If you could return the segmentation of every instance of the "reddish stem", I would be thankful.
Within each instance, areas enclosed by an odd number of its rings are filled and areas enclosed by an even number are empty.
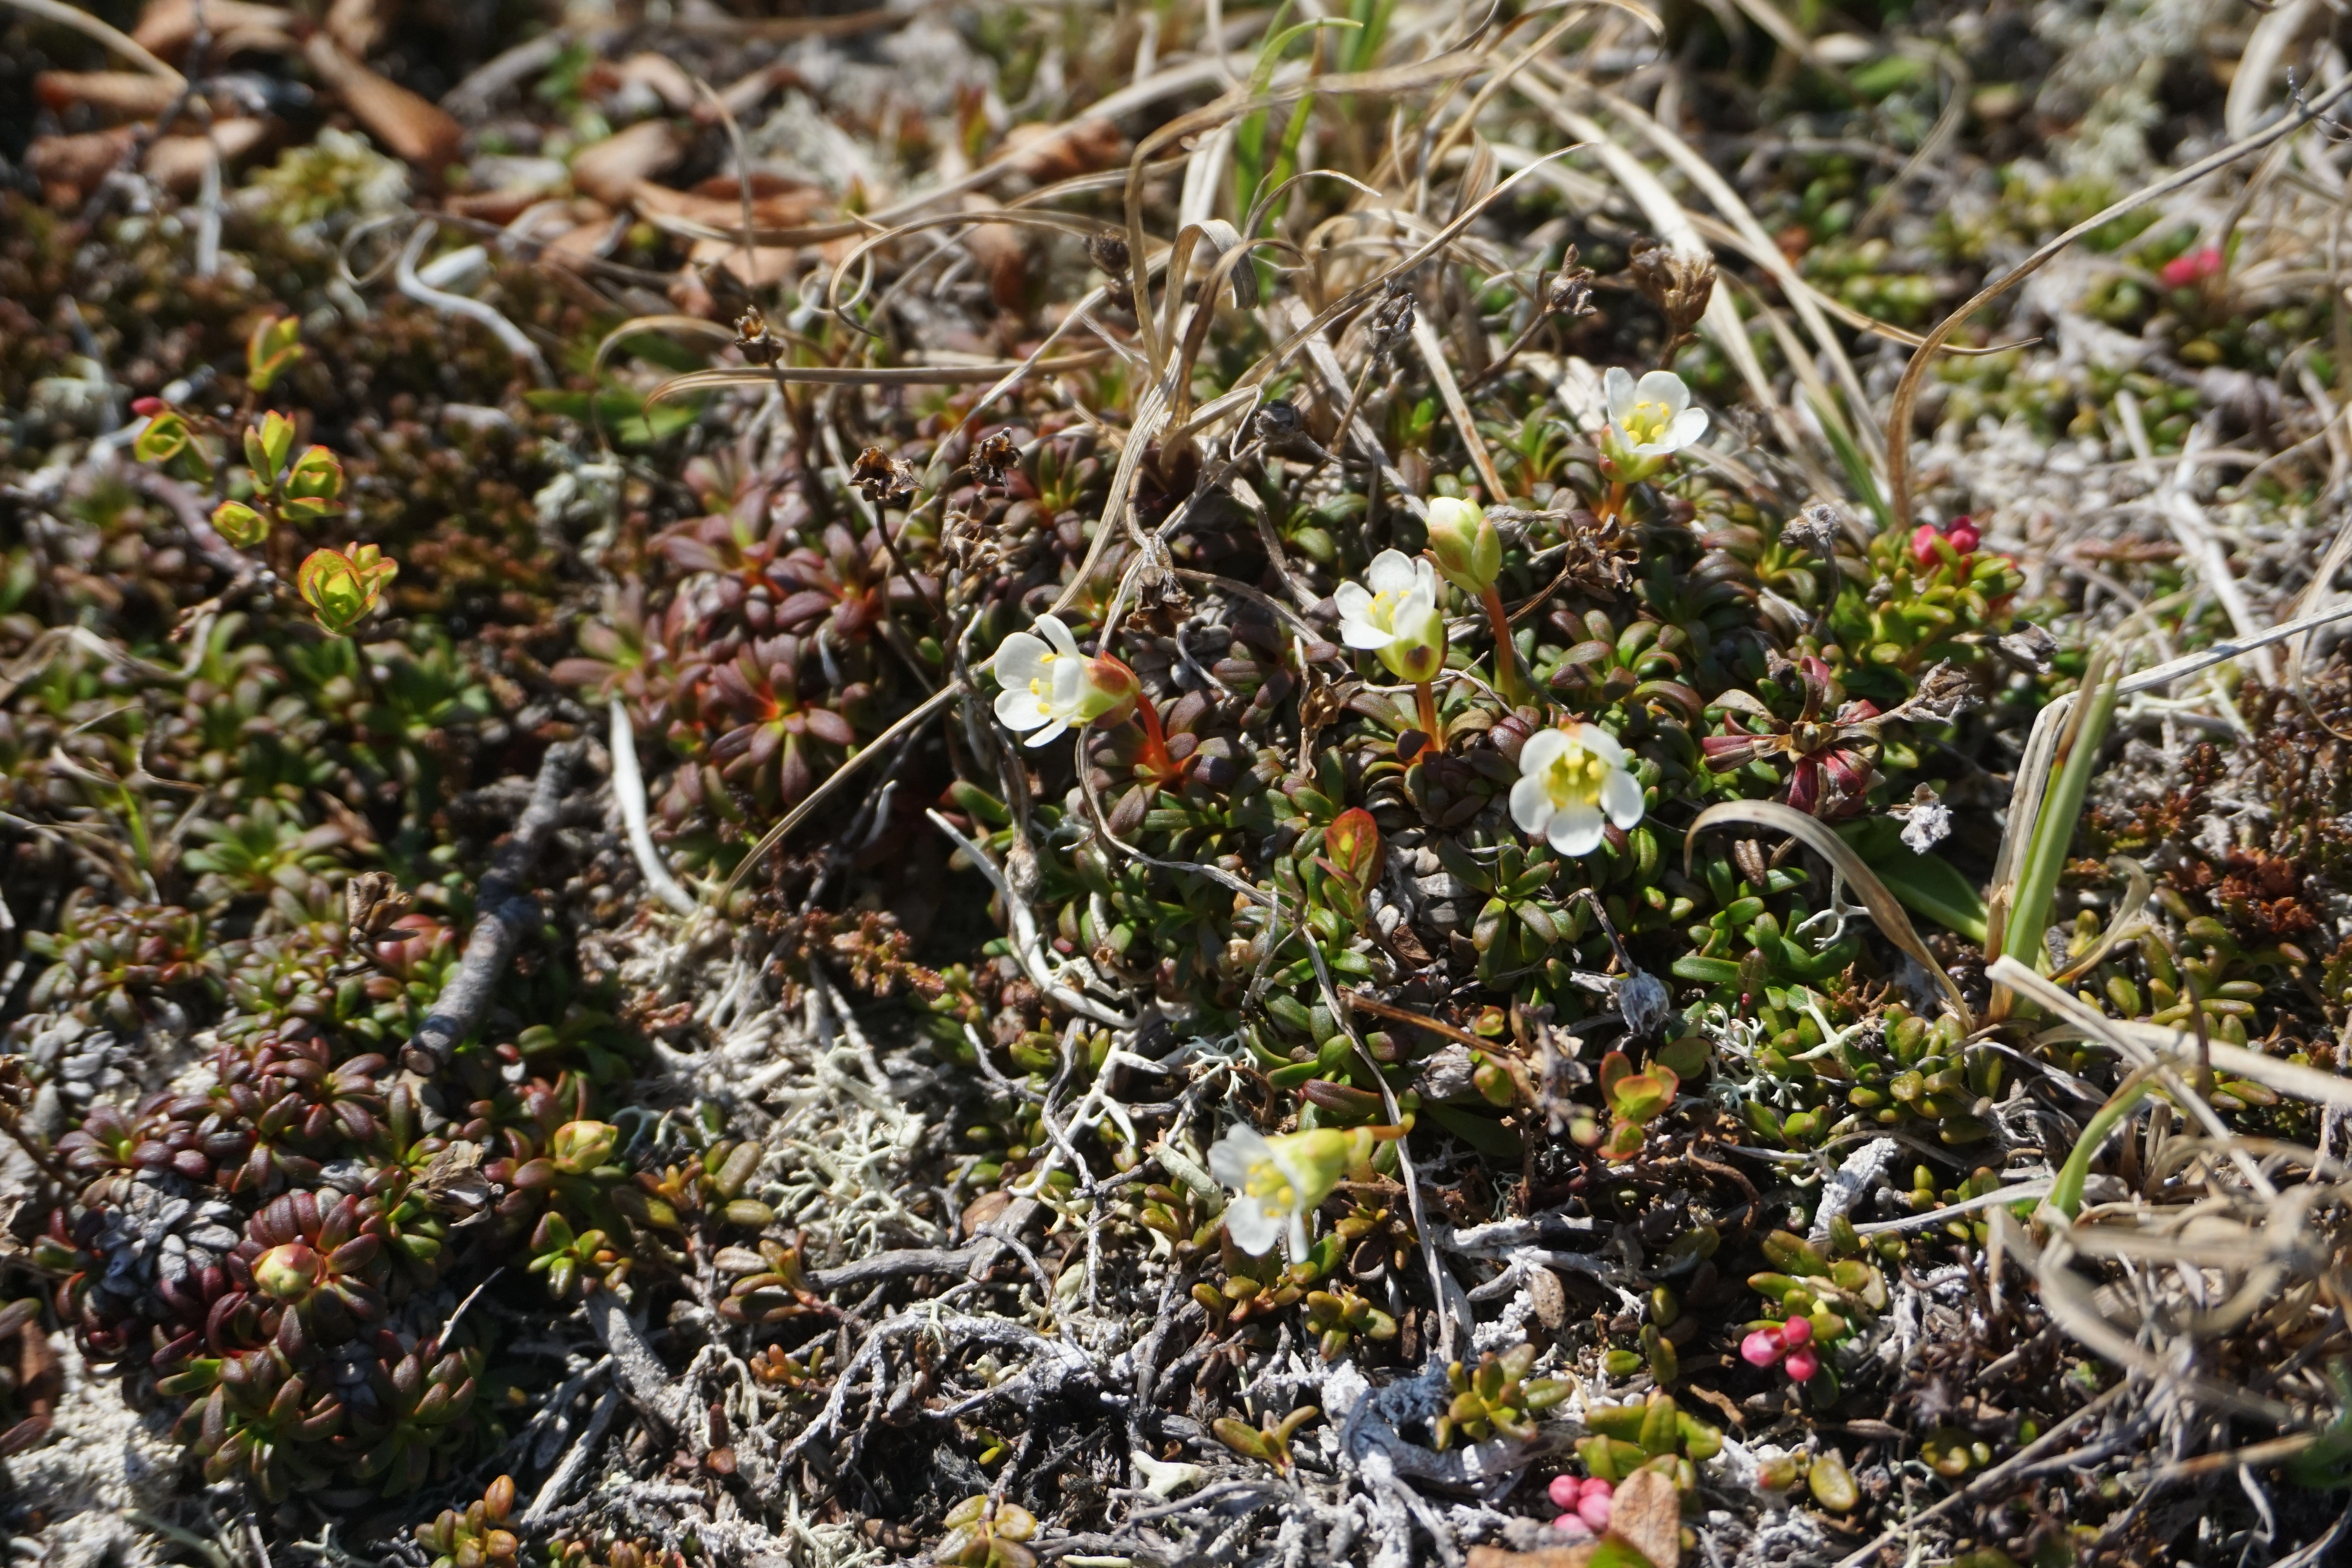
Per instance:
[[[1488,583],[1483,590],[1483,602],[1496,644],[1496,686],[1506,702],[1517,707],[1523,694],[1515,644],[1512,639],[1508,616],[1496,584]]]
[[[1427,681],[1416,682],[1416,699],[1421,725],[1430,738],[1431,746],[1443,749],[1443,729],[1435,703],[1433,683]]]

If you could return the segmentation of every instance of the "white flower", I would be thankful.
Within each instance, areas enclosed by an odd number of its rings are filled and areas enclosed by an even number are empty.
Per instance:
[[[1034,623],[1043,638],[1026,632],[1014,632],[1004,640],[995,656],[994,668],[1002,688],[992,706],[996,718],[1013,731],[1030,732],[1024,743],[1033,748],[1049,743],[1071,728],[1083,726],[1133,702],[1139,689],[1132,673],[1115,658],[1085,656],[1066,626],[1053,615],[1044,615]]]
[[[1340,585],[1333,597],[1342,621],[1342,640],[1349,647],[1377,651],[1411,630],[1436,602],[1436,574],[1428,560],[1410,558],[1394,550],[1385,550],[1372,560],[1366,574],[1370,588],[1350,581]]]
[[[1546,839],[1559,852],[1578,857],[1591,852],[1602,840],[1604,818],[1624,830],[1638,825],[1644,813],[1643,787],[1627,767],[1627,754],[1617,740],[1597,726],[1578,721],[1566,728],[1540,731],[1525,742],[1518,762],[1521,775],[1508,797],[1514,820],[1527,834]]]
[[[1688,389],[1680,376],[1666,371],[1651,371],[1636,381],[1623,368],[1611,367],[1604,377],[1604,396],[1610,421],[1602,435],[1603,454],[1616,480],[1631,484],[1648,478],[1663,468],[1675,454],[1698,441],[1708,426],[1706,412],[1690,407]]]
[[[1366,574],[1370,587],[1351,582],[1341,584],[1333,598],[1341,618],[1342,641],[1349,647],[1379,652],[1382,662],[1402,679],[1426,680],[1444,661],[1444,621],[1437,607],[1437,576],[1432,563],[1387,549],[1372,559]]]
[[[1286,1237],[1293,1259],[1304,1258],[1309,1243],[1305,1217],[1337,1186],[1356,1141],[1339,1130],[1317,1129],[1268,1139],[1246,1125],[1238,1125],[1208,1151],[1211,1173],[1240,1194],[1223,1212],[1223,1223],[1235,1245],[1253,1256],[1263,1255]]]

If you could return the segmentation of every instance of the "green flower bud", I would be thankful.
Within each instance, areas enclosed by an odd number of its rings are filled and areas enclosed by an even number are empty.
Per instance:
[[[1445,580],[1467,593],[1482,595],[1497,579],[1501,565],[1502,540],[1480,506],[1459,499],[1441,497],[1428,502],[1428,552]]]

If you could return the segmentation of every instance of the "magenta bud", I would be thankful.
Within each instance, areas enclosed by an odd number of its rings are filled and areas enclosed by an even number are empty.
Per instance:
[[[1819,1357],[1812,1349],[1807,1347],[1790,1351],[1784,1360],[1784,1367],[1791,1380],[1801,1384],[1810,1380],[1819,1370]]]
[[[1580,1497],[1597,1495],[1606,1497],[1613,1496],[1614,1483],[1605,1477],[1588,1477],[1581,1484]]]
[[[1808,1343],[1812,1336],[1812,1325],[1808,1318],[1801,1316],[1789,1319],[1780,1326],[1780,1336],[1782,1344],[1791,1351]]]
[[[1755,1366],[1761,1367],[1769,1366],[1780,1359],[1783,1347],[1778,1336],[1769,1330],[1759,1329],[1748,1333],[1741,1342],[1740,1352],[1743,1360]]]
[[[1581,1494],[1581,1484],[1578,1477],[1564,1474],[1554,1478],[1549,1485],[1548,1495],[1554,1505],[1564,1510],[1573,1510]]]
[[[1595,1533],[1607,1530],[1613,1510],[1613,1497],[1608,1494],[1590,1493],[1580,1499],[1576,1509],[1577,1516]]]
[[[1591,1531],[1582,1520],[1575,1512],[1564,1512],[1552,1521],[1552,1527],[1572,1541],[1580,1541],[1591,1538]]]

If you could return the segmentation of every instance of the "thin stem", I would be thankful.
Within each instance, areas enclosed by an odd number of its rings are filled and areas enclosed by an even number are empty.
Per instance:
[[[1482,600],[1496,643],[1496,688],[1505,701],[1514,707],[1518,706],[1527,693],[1520,678],[1517,650],[1511,635],[1510,621],[1496,584],[1490,583],[1482,589]]]
[[[1432,746],[1442,749],[1444,742],[1443,728],[1436,706],[1433,682],[1422,681],[1415,684],[1416,702],[1421,726],[1429,736]]]

